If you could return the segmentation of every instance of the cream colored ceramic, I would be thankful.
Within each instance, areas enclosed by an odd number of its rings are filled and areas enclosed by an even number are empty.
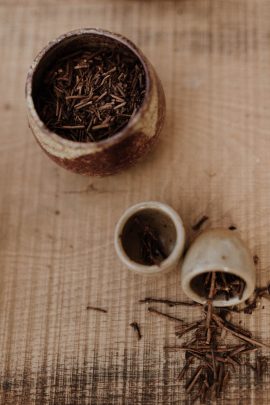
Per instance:
[[[222,307],[234,305],[244,301],[253,293],[255,286],[255,280],[256,272],[252,256],[248,248],[239,237],[237,232],[224,229],[214,229],[202,233],[194,242],[188,251],[183,263],[181,273],[181,278],[182,288],[186,295],[193,300],[202,304],[206,304],[206,298],[202,295],[203,287],[199,282],[199,279],[194,279],[199,275],[206,272],[219,271],[232,273],[242,278],[245,281],[246,285],[241,301],[239,298],[233,298],[229,300],[214,300],[212,305]]]
[[[137,204],[127,209],[120,218],[115,229],[115,248],[118,256],[125,266],[127,268],[138,274],[150,276],[166,273],[176,267],[182,255],[185,243],[185,232],[182,220],[175,210],[169,206],[163,203],[154,201],[150,201]],[[169,256],[159,265],[154,265],[150,266],[142,264],[140,258],[140,237],[132,227],[132,220],[136,216],[143,218],[157,230],[162,243]]]
[[[162,86],[153,67],[140,50],[131,42],[122,36],[99,29],[80,29],[65,34],[49,43],[38,55],[34,61],[28,73],[26,84],[26,100],[28,112],[29,125],[38,143],[51,159],[65,168],[81,174],[102,176],[115,173],[133,164],[150,150],[157,140],[164,121],[165,111],[165,99]],[[93,45],[100,47],[109,46],[114,47],[119,45],[128,48],[142,64],[145,70],[146,82],[146,89],[145,98],[141,107],[129,122],[126,127],[110,138],[95,143],[91,142],[86,143],[70,141],[50,131],[40,119],[35,106],[35,102],[38,98],[40,80],[47,68],[58,58],[82,48]]]

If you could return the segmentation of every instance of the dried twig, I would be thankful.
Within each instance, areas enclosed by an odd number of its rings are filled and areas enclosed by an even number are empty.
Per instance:
[[[147,297],[144,299],[139,300],[139,303],[163,303],[171,307],[176,306],[197,307],[199,307],[202,305],[200,304],[195,302],[181,301],[175,301],[166,299],[156,298]]]
[[[149,307],[148,310],[149,312],[154,313],[157,315],[161,316],[173,321],[180,322],[185,325],[187,324],[181,319],[168,314],[162,312],[151,307]]]
[[[202,226],[209,218],[208,216],[204,215],[192,226],[192,228],[194,231],[198,231]]]
[[[138,338],[138,340],[141,340],[142,336],[139,324],[136,322],[132,322],[130,325],[134,330],[137,334]]]
[[[86,309],[88,310],[92,310],[100,312],[106,313],[109,312],[105,309],[99,307],[91,306],[87,306]]]

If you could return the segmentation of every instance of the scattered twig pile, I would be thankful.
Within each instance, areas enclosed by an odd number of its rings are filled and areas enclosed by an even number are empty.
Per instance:
[[[216,273],[211,273],[207,285],[208,296],[207,305],[202,306],[202,317],[200,320],[188,323],[179,318],[160,311],[149,306],[148,311],[155,314],[166,318],[177,323],[176,332],[176,336],[180,339],[188,335],[188,340],[182,345],[171,347],[165,347],[165,350],[181,352],[185,353],[185,363],[177,378],[179,380],[186,379],[186,383],[185,387],[187,394],[191,394],[194,402],[198,400],[202,403],[213,400],[220,397],[225,390],[231,375],[244,365],[253,370],[258,378],[261,378],[267,367],[267,361],[265,357],[257,355],[255,365],[250,364],[246,355],[257,351],[262,348],[269,348],[269,346],[254,338],[250,332],[231,322],[231,316],[233,312],[240,312],[251,313],[262,297],[270,299],[270,287],[260,288],[256,288],[254,295],[246,304],[245,309],[231,308],[213,308],[212,303],[219,291],[220,279]],[[199,304],[191,302],[181,302],[162,299],[147,298],[139,302],[144,303],[164,303],[170,306],[184,305],[187,306],[194,306]],[[225,341],[226,334],[241,341],[239,344],[232,344],[230,339],[228,345]],[[234,279],[230,280],[227,279],[227,284],[231,281],[230,290],[235,288]],[[236,283],[238,294],[242,292],[243,286]],[[252,310],[248,310],[252,305]]]

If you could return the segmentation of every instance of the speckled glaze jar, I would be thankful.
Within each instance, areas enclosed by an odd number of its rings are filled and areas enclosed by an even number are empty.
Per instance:
[[[26,100],[28,113],[29,125],[38,143],[51,159],[61,166],[74,172],[85,175],[96,176],[103,176],[113,174],[133,164],[149,152],[157,140],[164,121],[165,111],[165,97],[161,83],[153,67],[139,49],[127,39],[117,34],[99,29],[91,29],[87,28],[69,32],[50,42],[36,57],[27,75],[26,88]],[[102,141],[82,143],[68,140],[55,133],[50,131],[40,119],[35,107],[35,100],[38,96],[38,92],[40,79],[46,70],[58,58],[81,48],[94,45],[99,47],[112,45],[116,43],[128,48],[140,61],[145,71],[146,81],[146,91],[144,100],[140,108],[123,129],[111,137]]]

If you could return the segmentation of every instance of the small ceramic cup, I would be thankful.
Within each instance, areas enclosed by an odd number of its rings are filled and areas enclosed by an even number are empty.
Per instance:
[[[29,125],[38,143],[51,159],[61,166],[74,172],[86,175],[101,176],[113,174],[133,164],[151,150],[157,139],[163,125],[165,114],[165,97],[161,83],[152,65],[138,48],[132,42],[120,35],[100,29],[79,29],[65,34],[50,42],[36,57],[28,73],[26,84],[26,97]],[[49,68],[61,57],[65,57],[79,49],[86,49],[93,46],[101,48],[104,47],[123,48],[132,53],[144,69],[146,80],[146,91],[142,105],[124,128],[109,138],[96,142],[79,142],[68,140],[49,130],[40,118],[37,109],[37,101],[42,90],[42,79]]]
[[[182,220],[175,210],[166,204],[154,201],[150,201],[137,204],[127,209],[120,218],[115,229],[115,248],[118,256],[125,266],[132,271],[138,274],[150,276],[166,273],[176,267],[182,255],[185,243],[185,232]],[[155,231],[159,238],[167,257],[159,264],[149,265],[145,264],[141,247],[142,238],[140,224],[145,224]]]
[[[256,271],[252,256],[248,248],[239,237],[236,232],[225,229],[214,229],[203,232],[194,242],[189,249],[183,262],[181,276],[181,282],[183,291],[193,300],[202,304],[206,303],[207,299],[202,281],[202,274],[215,271],[233,274],[241,278],[245,283],[245,288],[241,299],[235,297],[228,300],[223,299],[219,300],[217,299],[213,301],[213,305],[219,307],[224,307],[238,304],[246,300],[253,293],[255,286],[255,281]]]

